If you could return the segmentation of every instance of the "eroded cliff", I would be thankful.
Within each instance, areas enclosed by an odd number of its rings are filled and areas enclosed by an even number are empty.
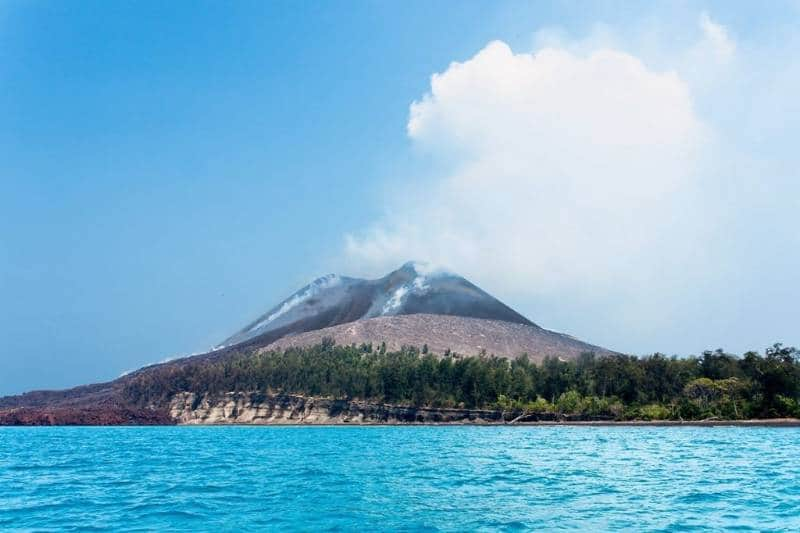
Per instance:
[[[283,424],[292,425],[309,424],[358,424],[461,423],[477,424],[486,423],[503,423],[512,418],[512,414],[491,410],[433,408],[389,405],[355,401],[312,398],[296,395],[269,395],[261,393],[229,393],[214,397],[186,392],[175,395],[170,402],[169,413],[178,424]]]

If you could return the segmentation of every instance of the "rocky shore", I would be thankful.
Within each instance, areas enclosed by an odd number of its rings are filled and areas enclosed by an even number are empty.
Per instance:
[[[780,419],[730,420],[711,419],[692,421],[670,420],[639,420],[619,421],[604,417],[480,409],[438,408],[405,406],[284,394],[270,395],[256,392],[248,393],[235,392],[214,396],[185,392],[174,395],[166,406],[151,406],[146,408],[113,406],[83,407],[21,407],[0,410],[0,426],[95,425],[100,426],[152,425],[527,425],[629,426],[800,426],[800,419],[785,418]]]
[[[21,407],[16,408],[0,410],[0,426],[44,426],[67,425],[102,426],[123,425],[173,425],[177,422],[164,410],[146,409],[137,409],[118,407],[100,407],[90,408],[68,407]]]
[[[392,425],[420,424],[425,425],[565,425],[617,426],[800,426],[800,419],[787,418],[779,419],[727,420],[712,419],[693,421],[669,420],[648,421],[642,420],[618,421],[608,417],[593,417],[578,415],[560,415],[552,413],[534,413],[515,411],[401,406],[366,402],[307,397],[296,395],[267,395],[260,393],[229,393],[219,397],[182,393],[175,396],[170,403],[169,412],[177,424],[188,425]]]
[[[192,393],[181,393],[172,398],[169,411],[178,424],[283,424],[287,425],[342,424],[432,424],[465,423],[480,424],[505,423],[508,415],[500,411],[472,409],[454,409],[401,406],[354,401],[307,397],[296,395],[267,395],[259,393],[229,393],[219,397],[198,396]]]

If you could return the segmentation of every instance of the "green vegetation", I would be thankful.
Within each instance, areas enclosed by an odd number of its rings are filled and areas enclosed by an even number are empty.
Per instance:
[[[140,373],[128,382],[123,393],[135,405],[160,404],[179,391],[216,394],[233,391],[298,394],[419,406],[481,408],[593,418],[660,420],[665,419],[699,420],[709,418],[736,419],[778,417],[800,417],[800,358],[796,349],[776,344],[761,355],[752,351],[738,357],[719,350],[688,358],[666,357],[660,354],[642,358],[622,355],[599,357],[588,353],[569,363],[552,357],[534,365],[527,357],[511,360],[492,356],[462,357],[449,353],[441,358],[409,347],[397,352],[386,352],[386,345],[337,346],[329,340],[315,347],[257,354],[241,354],[221,360],[168,365]]]

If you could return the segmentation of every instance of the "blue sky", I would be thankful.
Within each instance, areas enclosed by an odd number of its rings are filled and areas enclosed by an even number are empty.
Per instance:
[[[778,340],[797,343],[798,259],[798,102],[798,3],[703,3],[345,2],[80,2],[0,1],[0,395],[109,379],[141,365],[208,348],[316,276],[332,271],[374,276],[411,258],[447,263],[539,323],[609,347],[634,352],[689,353],[720,345],[739,352]],[[656,143],[670,150],[614,159],[605,152],[587,156],[580,139],[570,142],[546,129],[586,101],[624,84],[601,85],[618,74],[635,80],[630,98],[666,112],[653,117]],[[576,77],[553,79],[558,91],[532,99],[528,93],[514,94],[532,122],[507,116],[506,101],[486,100],[504,80],[523,84],[542,76],[542,61],[526,70],[532,58],[551,57]],[[565,119],[569,129],[597,139],[630,139],[638,127],[590,113]],[[637,211],[595,195],[559,196],[586,183],[600,191],[633,191]],[[539,179],[544,165],[526,149],[550,140],[552,152],[587,164],[575,167],[553,158],[553,173]],[[458,72],[471,76],[486,94],[459,83]],[[530,193],[537,218],[515,201]],[[598,50],[613,50],[608,62],[590,60]],[[541,120],[543,100],[560,114]],[[660,127],[683,113],[687,118],[668,130]],[[658,167],[628,164],[640,156]],[[439,72],[440,94],[431,86],[432,74]],[[651,175],[645,188],[633,173]],[[591,72],[580,88],[568,84]],[[630,219],[604,216],[629,211]]]

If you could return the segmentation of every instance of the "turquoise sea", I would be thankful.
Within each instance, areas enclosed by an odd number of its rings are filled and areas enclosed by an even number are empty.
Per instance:
[[[112,427],[0,428],[0,530],[171,530],[438,531],[571,529],[681,531],[689,529],[716,530],[800,530],[800,428],[469,427]]]

